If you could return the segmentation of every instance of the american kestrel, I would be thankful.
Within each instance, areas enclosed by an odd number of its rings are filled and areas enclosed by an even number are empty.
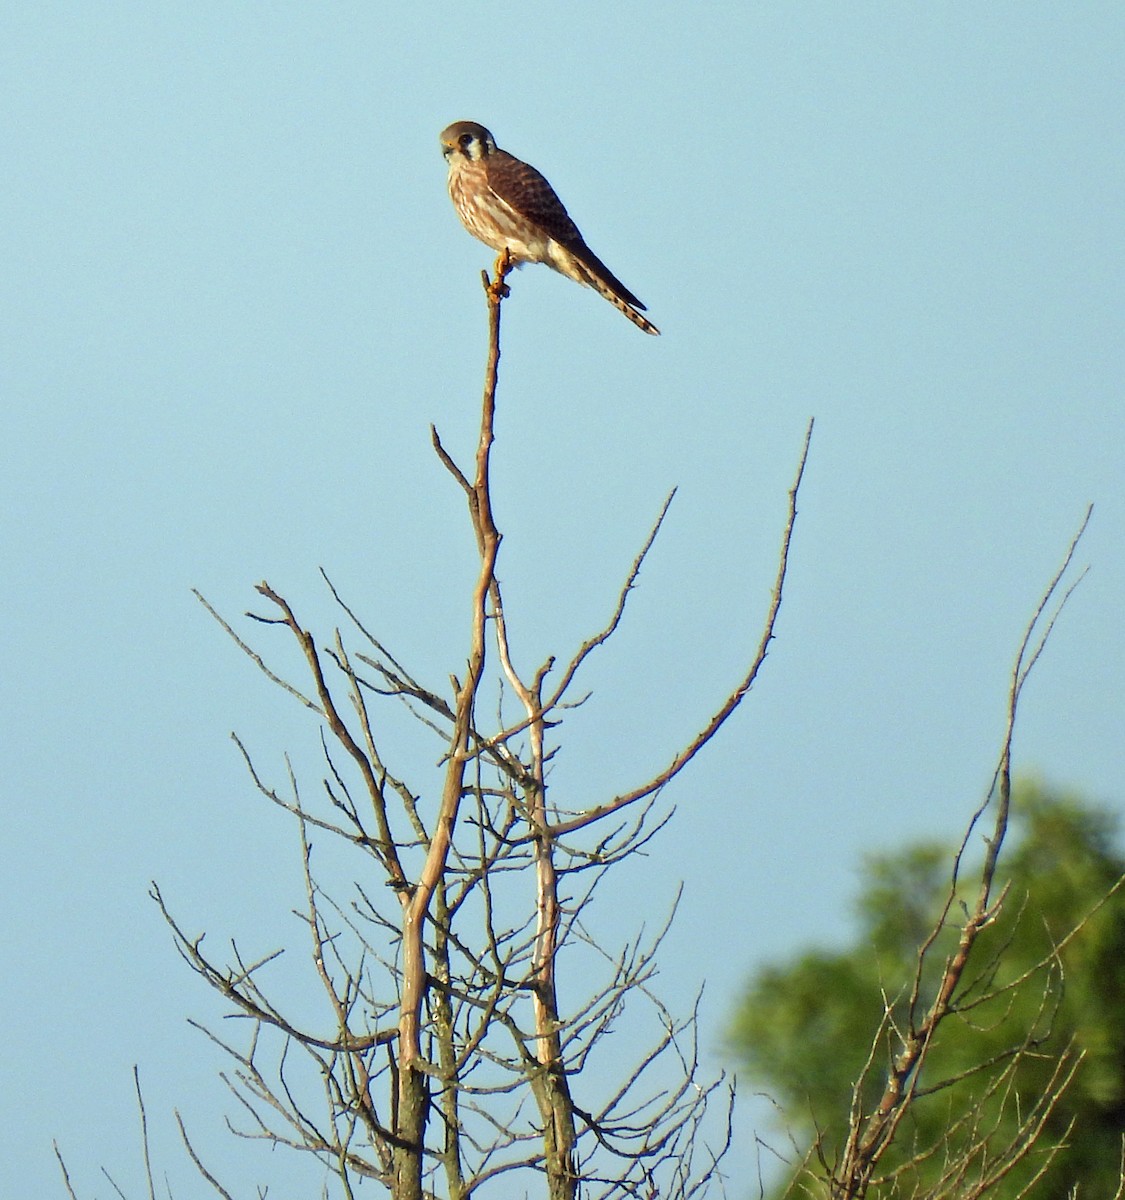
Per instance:
[[[508,250],[512,263],[541,262],[579,283],[593,288],[647,334],[657,335],[660,331],[640,312],[646,308],[608,269],[588,246],[550,184],[536,169],[497,147],[491,132],[476,122],[462,121],[449,125],[441,134],[442,151],[449,164],[448,188],[458,215],[469,233],[497,251]]]

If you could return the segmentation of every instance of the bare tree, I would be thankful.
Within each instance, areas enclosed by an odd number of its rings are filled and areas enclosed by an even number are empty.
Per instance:
[[[500,319],[510,266],[503,254],[485,285],[489,317],[489,347],[475,464],[465,472],[431,430],[437,456],[465,497],[480,563],[468,604],[468,654],[446,690],[420,680],[367,627],[326,578],[345,625],[322,639],[302,623],[292,602],[265,582],[256,588],[267,609],[250,617],[291,637],[305,665],[305,683],[284,680],[235,628],[199,597],[254,664],[312,714],[319,727],[326,773],[315,798],[308,801],[292,766],[281,788],[267,781],[238,741],[256,789],[294,818],[303,862],[305,951],[322,997],[320,1021],[302,1018],[274,976],[286,948],[247,961],[234,942],[229,957],[217,957],[152,888],[186,961],[250,1026],[238,1045],[205,1029],[234,1065],[224,1076],[243,1115],[234,1132],[316,1156],[331,1168],[343,1196],[376,1179],[398,1200],[544,1189],[550,1200],[627,1195],[687,1200],[713,1183],[730,1140],[731,1089],[723,1078],[702,1075],[696,1046],[696,1012],[670,1013],[652,987],[656,957],[665,929],[637,931],[611,951],[588,931],[591,906],[606,872],[638,852],[671,816],[659,806],[660,791],[693,761],[742,702],[763,665],[779,614],[811,424],[789,496],[776,577],[756,650],[714,712],[652,775],[620,793],[564,808],[548,789],[548,769],[567,710],[582,702],[578,679],[587,660],[614,635],[671,502],[668,496],[604,623],[567,658],[525,668],[515,662],[497,563],[501,539],[493,514],[490,469],[500,352]],[[407,777],[385,723],[387,705],[403,706],[436,741],[441,771],[430,785]],[[314,837],[328,837],[357,855],[349,892],[322,882],[313,852]],[[652,1030],[651,1043],[635,1062],[588,1070],[609,1048],[606,1035],[622,1023]],[[188,1142],[189,1152],[219,1193],[227,1194]]]
[[[941,911],[919,946],[910,979],[885,981],[880,1021],[865,1063],[854,1084],[845,1140],[838,1148],[818,1134],[784,1194],[858,1200],[871,1195],[919,1200],[973,1200],[1001,1192],[1018,1196],[1057,1195],[1057,1182],[1047,1179],[1053,1161],[1074,1129],[1047,1129],[1062,1097],[1074,1079],[1082,1057],[1072,1042],[1057,1050],[1050,1042],[1063,982],[1062,952],[1100,907],[1125,884],[1123,879],[1033,966],[1013,975],[1004,968],[1013,929],[991,936],[1009,896],[997,873],[1009,823],[1012,789],[1012,750],[1020,697],[1060,614],[1085,572],[1068,584],[1064,583],[1092,513],[1089,509],[1024,633],[1013,668],[999,759],[987,794],[970,818],[954,859]],[[990,1033],[1009,1031],[998,1051],[995,1036],[984,1039],[968,1065],[949,1070],[940,1061],[943,1031],[964,1038],[966,1029]],[[1047,1059],[1035,1094],[1020,1092],[1021,1068],[1034,1058]],[[1030,1022],[1014,1020],[1017,993],[1037,988],[1038,1006]],[[938,1133],[915,1119],[921,1105],[945,1103]],[[978,865],[968,870],[969,854],[979,840],[984,848]],[[1125,1193],[1125,1181],[1116,1189],[1115,1200]]]

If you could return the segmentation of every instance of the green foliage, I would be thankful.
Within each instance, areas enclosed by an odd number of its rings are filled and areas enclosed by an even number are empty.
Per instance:
[[[989,1195],[1013,1197],[1041,1165],[1047,1148],[1066,1141],[1034,1195],[1069,1196],[1075,1183],[1083,1200],[1113,1197],[1117,1185],[1125,1120],[1125,888],[1089,915],[1125,874],[1125,861],[1115,843],[1115,822],[1108,814],[1026,783],[1015,792],[1010,842],[1001,859],[994,896],[1008,888],[1001,911],[979,939],[955,999],[956,1014],[941,1026],[917,1081],[919,1095],[880,1169],[881,1175],[930,1147],[941,1147],[900,1179],[898,1194],[926,1194],[955,1156],[989,1130],[995,1146],[1014,1136],[1020,1120],[1051,1087],[1053,1074],[1069,1049],[1083,1055],[1073,1082],[1048,1120],[1033,1154]],[[774,1096],[791,1134],[809,1146],[819,1130],[828,1163],[846,1138],[855,1080],[865,1076],[860,1096],[866,1113],[878,1101],[896,1045],[896,1031],[906,1028],[919,949],[934,928],[948,898],[955,846],[926,843],[868,859],[857,909],[859,930],[854,945],[839,951],[812,950],[756,973],[731,1025],[729,1048],[756,1083]],[[923,963],[920,1003],[923,1010],[932,999],[965,915],[959,896],[948,909],[943,926]],[[965,861],[960,874],[963,898],[975,884],[974,862]]]

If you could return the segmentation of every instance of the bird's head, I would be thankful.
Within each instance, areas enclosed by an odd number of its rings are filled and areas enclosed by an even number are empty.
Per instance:
[[[449,125],[440,135],[443,155],[452,164],[458,157],[468,161],[480,161],[497,148],[491,132],[477,122],[461,121]]]

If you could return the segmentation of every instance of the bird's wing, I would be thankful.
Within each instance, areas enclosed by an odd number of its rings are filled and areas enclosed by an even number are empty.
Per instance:
[[[502,150],[496,150],[489,157],[488,184],[497,198],[520,215],[528,218],[564,247],[630,305],[642,311],[645,305],[623,285],[587,245],[580,231],[568,214],[557,194],[544,176],[533,167]]]
[[[545,177],[533,167],[503,151],[498,150],[489,155],[488,184],[497,198],[520,215],[529,219],[544,230],[548,235],[572,251],[585,245],[582,235],[567,213],[564,206]]]

